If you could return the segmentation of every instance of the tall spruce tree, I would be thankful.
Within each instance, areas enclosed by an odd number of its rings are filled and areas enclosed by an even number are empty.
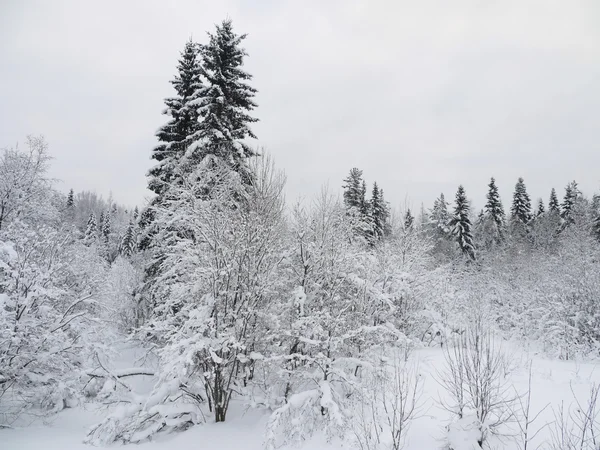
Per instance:
[[[197,108],[200,118],[198,129],[193,137],[194,144],[190,146],[189,157],[195,161],[201,161],[208,155],[219,157],[233,169],[242,175],[243,179],[248,179],[247,160],[256,153],[244,139],[256,137],[249,126],[258,120],[248,114],[258,105],[253,101],[257,90],[248,84],[253,77],[242,69],[246,52],[241,46],[242,41],[246,38],[246,34],[238,35],[233,31],[232,22],[228,19],[217,25],[215,33],[209,33],[209,44],[200,46],[200,55],[202,70],[203,86],[196,91],[192,102]]]
[[[373,237],[377,240],[382,239],[385,233],[387,228],[388,209],[383,197],[383,193],[379,188],[376,182],[374,182],[371,196],[370,205],[371,221],[373,229]]]
[[[103,231],[105,220],[105,215],[104,211],[101,211],[98,222],[97,230],[98,234],[99,239],[103,239]]]
[[[363,218],[368,218],[369,216],[369,210],[370,206],[369,202],[366,197],[367,193],[367,186],[365,181],[363,179],[361,189],[361,198],[360,211]]]
[[[505,236],[506,222],[506,218],[504,210],[494,178],[492,177],[488,186],[487,201],[484,208],[484,213],[482,218],[485,228],[490,234],[489,238],[495,243],[499,243],[503,241]]]
[[[538,200],[538,204],[536,210],[536,217],[539,217],[545,213],[545,208],[544,203],[542,198],[539,198]]]
[[[470,258],[470,259],[475,260],[475,250],[472,232],[472,224],[470,218],[470,205],[465,192],[464,188],[461,184],[456,192],[455,205],[453,215],[450,221],[450,226],[459,248],[462,253]]]
[[[72,209],[74,206],[74,193],[73,189],[70,189],[67,197],[67,201],[66,204],[67,208]]]
[[[134,222],[130,221],[127,228],[120,245],[120,252],[123,256],[127,256],[127,257],[131,256],[134,252],[136,247],[135,243]]]
[[[105,242],[108,242],[110,237],[111,231],[111,215],[109,211],[107,211],[104,215],[104,221],[102,225],[102,229],[101,231],[103,238]]]
[[[352,168],[348,176],[344,181],[343,190],[343,195],[344,203],[347,208],[355,208],[359,211],[361,211],[362,206],[365,202],[363,187],[364,181],[362,177],[363,172],[357,168]]]
[[[94,213],[92,212],[88,219],[86,228],[84,236],[84,244],[88,246],[97,241],[98,232],[96,218]]]
[[[565,225],[567,225],[574,222],[574,216],[575,208],[577,204],[581,197],[581,193],[579,190],[578,185],[576,181],[572,181],[566,186],[565,191],[565,195],[563,201],[561,205],[561,218],[565,221]]]
[[[557,191],[553,188],[552,187],[548,206],[548,212],[553,212],[560,213],[560,208],[558,198],[556,192]]]
[[[412,230],[414,223],[414,217],[411,212],[410,208],[407,208],[407,210],[404,217],[404,229],[407,231]]]
[[[163,113],[170,116],[168,123],[160,128],[156,134],[160,143],[152,150],[152,158],[158,163],[148,172],[149,182],[149,189],[159,195],[157,202],[160,203],[160,196],[165,193],[169,185],[181,178],[181,161],[188,147],[193,141],[193,137],[198,130],[198,108],[191,103],[197,92],[201,91],[201,71],[198,56],[198,45],[190,40],[186,43],[178,63],[176,76],[171,82],[176,92],[176,96],[164,100],[166,107]]]
[[[443,193],[442,192],[438,198],[435,201],[432,209],[430,215],[430,222],[435,230],[441,231],[443,235],[448,235],[449,229],[450,215],[448,211],[448,202],[446,201]]]
[[[513,201],[511,209],[511,220],[515,223],[519,223],[523,225],[527,225],[531,219],[531,201],[523,179],[521,176],[515,186],[515,191],[513,197]]]

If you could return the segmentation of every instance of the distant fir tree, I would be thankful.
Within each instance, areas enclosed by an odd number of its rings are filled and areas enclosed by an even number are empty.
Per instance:
[[[383,193],[379,188],[376,182],[373,185],[372,193],[370,203],[371,221],[373,228],[373,235],[374,239],[378,240],[382,239],[387,230],[388,209],[383,197]]]
[[[124,256],[129,257],[134,253],[136,248],[135,235],[134,229],[135,227],[133,220],[129,222],[129,223],[120,245],[120,253]]]
[[[102,229],[101,231],[105,242],[108,242],[111,232],[111,216],[110,212],[108,212],[104,214],[104,221],[102,225]]]
[[[137,206],[136,205],[133,211],[133,215],[132,216],[134,221],[138,221],[137,220],[139,216],[139,210]]]
[[[472,232],[472,224],[469,217],[470,213],[470,206],[463,186],[461,184],[456,193],[454,213],[450,221],[450,226],[459,248],[461,252],[473,260],[475,260],[475,250]]]
[[[506,218],[503,206],[500,198],[498,189],[494,178],[492,177],[488,186],[488,192],[486,196],[487,200],[483,211],[482,224],[492,242],[497,244],[502,242],[505,238],[506,222]]]
[[[170,116],[170,120],[157,131],[156,135],[160,143],[152,150],[152,159],[158,163],[148,172],[149,182],[149,189],[159,195],[158,202],[160,202],[160,197],[172,182],[176,181],[181,175],[181,160],[192,141],[192,137],[198,130],[198,108],[190,103],[194,98],[195,93],[201,90],[201,71],[198,56],[199,46],[190,40],[186,43],[177,67],[177,74],[171,82],[176,92],[176,96],[164,100],[166,107],[163,113]]]
[[[88,219],[86,228],[84,236],[84,244],[89,246],[96,241],[98,232],[97,228],[97,224],[95,215],[92,211]]]
[[[428,222],[425,228],[427,233],[431,238],[433,242],[433,254],[445,258],[451,257],[453,253],[453,239],[450,228],[450,214],[448,210],[449,205],[445,198],[443,192],[434,202],[433,206],[430,210],[429,215]]]
[[[411,212],[410,208],[408,208],[405,214],[404,219],[404,229],[407,231],[412,230],[414,223],[414,217]]]
[[[565,191],[565,195],[563,201],[561,205],[561,218],[565,221],[565,225],[567,225],[574,222],[574,214],[577,203],[581,197],[581,193],[579,190],[578,185],[576,181],[572,181],[566,186]]]
[[[364,181],[362,177],[363,172],[357,168],[352,168],[348,176],[344,181],[343,190],[343,195],[344,203],[347,208],[355,208],[360,212],[365,202],[363,187]]]
[[[536,217],[539,217],[545,213],[545,208],[544,204],[543,199],[539,198],[538,200],[538,204],[536,210]]]
[[[69,194],[68,192],[67,200],[66,204],[67,208],[72,209],[74,206],[74,193],[73,189],[70,189]]]
[[[548,206],[548,211],[551,212],[555,212],[560,214],[560,208],[558,198],[556,192],[557,191],[553,188],[552,187]]]
[[[531,201],[524,182],[523,178],[519,178],[515,186],[515,191],[513,195],[513,201],[511,209],[511,220],[515,223],[519,223],[525,226],[531,221]]]
[[[247,52],[241,46],[242,41],[246,38],[246,34],[238,35],[233,31],[232,22],[228,19],[217,25],[215,33],[209,33],[209,44],[200,46],[200,54],[203,82],[203,86],[196,91],[192,102],[197,108],[200,118],[198,129],[193,137],[194,142],[188,152],[188,157],[195,161],[202,161],[206,156],[211,155],[221,158],[235,171],[241,174],[243,179],[248,179],[247,159],[257,154],[245,140],[250,137],[256,138],[249,125],[259,120],[248,114],[258,105],[253,101],[257,90],[248,84],[253,77],[242,69]]]
[[[361,189],[361,197],[360,210],[362,217],[368,218],[369,216],[370,211],[369,210],[370,206],[369,202],[366,197],[367,193],[367,186],[365,181],[363,179]]]
[[[442,233],[446,235],[449,233],[449,229],[450,215],[448,211],[448,203],[445,199],[443,192],[435,201],[432,209],[430,215],[429,214],[430,219],[429,223],[433,226],[434,229],[442,231]]]
[[[104,211],[101,211],[98,222],[97,232],[100,239],[103,239],[103,232],[105,220],[105,215]]]

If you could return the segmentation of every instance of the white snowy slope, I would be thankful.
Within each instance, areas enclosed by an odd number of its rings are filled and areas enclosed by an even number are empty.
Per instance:
[[[583,403],[592,384],[600,382],[600,368],[597,363],[582,363],[552,360],[526,354],[512,349],[510,353],[515,367],[507,376],[510,384],[518,393],[525,393],[528,385],[528,361],[532,360],[532,392],[531,410],[534,415],[546,407],[531,427],[531,434],[543,428],[530,445],[534,448],[549,438],[553,427],[545,425],[554,421],[561,402],[566,406],[573,405],[575,395]],[[404,447],[409,450],[438,449],[447,447],[450,438],[453,450],[467,450],[478,448],[471,424],[472,417],[467,413],[462,421],[452,423],[450,414],[441,407],[439,401],[444,395],[436,379],[436,373],[444,367],[443,352],[438,348],[417,350],[412,354],[413,362],[418,362],[419,372],[423,380],[423,390],[419,417],[411,424]],[[264,449],[265,429],[269,414],[264,410],[248,409],[240,404],[234,404],[226,423],[209,423],[194,427],[185,432],[156,437],[151,441],[134,446],[142,450],[165,450],[232,449],[260,450]],[[98,410],[94,405],[90,404],[62,411],[48,424],[33,423],[27,427],[0,430],[0,449],[5,450],[88,450],[94,447],[82,443],[87,430],[107,414],[107,410]],[[358,448],[349,429],[346,440],[327,442],[324,436],[318,433],[310,440],[302,444],[300,448],[315,450]],[[491,436],[488,441],[489,448],[518,449],[520,444],[508,435],[515,431],[514,424],[512,429],[506,428],[503,432],[504,436]],[[150,384],[149,377],[139,377],[138,388],[142,391],[147,390]],[[135,356],[135,351],[123,352],[123,358]],[[124,369],[128,362],[123,361],[120,369]]]

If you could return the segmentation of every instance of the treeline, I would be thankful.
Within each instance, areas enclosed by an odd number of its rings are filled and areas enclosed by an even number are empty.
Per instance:
[[[511,206],[507,217],[494,177],[488,185],[487,200],[482,210],[475,217],[463,185],[458,187],[453,208],[441,193],[430,209],[422,209],[416,225],[420,231],[427,234],[435,243],[434,255],[457,256],[452,250],[452,246],[469,259],[475,261],[478,253],[486,254],[491,251],[505,248],[509,245],[549,249],[569,226],[576,224],[588,230],[590,235],[600,243],[600,194],[595,193],[590,200],[583,195],[575,180],[567,184],[562,202],[560,204],[555,189],[551,188],[547,208],[541,197],[533,207],[523,178],[519,178],[515,186]],[[366,183],[363,179],[361,169],[352,168],[343,185],[344,203],[349,212],[359,218],[362,225],[361,232],[373,242],[382,239],[389,234],[390,206],[383,198],[383,190],[374,183],[370,201],[366,196]],[[416,220],[408,207],[402,218],[402,225],[405,231],[412,230]]]

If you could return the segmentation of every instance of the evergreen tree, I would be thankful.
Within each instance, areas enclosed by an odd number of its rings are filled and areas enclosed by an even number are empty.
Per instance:
[[[198,130],[193,137],[194,143],[190,148],[190,157],[196,161],[201,161],[208,155],[217,156],[245,178],[249,175],[247,168],[247,159],[256,153],[245,140],[249,137],[256,138],[249,125],[258,120],[248,114],[257,106],[253,99],[257,91],[247,83],[253,77],[242,69],[244,58],[248,54],[240,45],[247,35],[238,35],[234,33],[231,20],[227,19],[217,26],[215,33],[209,33],[209,44],[200,46],[200,55],[204,85],[195,91],[193,102],[200,116]]]
[[[89,217],[87,223],[86,230],[84,236],[84,243],[89,246],[96,241],[98,232],[95,214],[92,212]]]
[[[363,179],[361,189],[361,196],[360,211],[363,218],[368,218],[369,216],[369,207],[370,207],[369,203],[366,198],[367,192],[367,186],[365,181]]]
[[[66,207],[72,209],[74,206],[74,193],[73,189],[70,189],[69,194],[68,192]]]
[[[362,171],[357,168],[353,168],[346,179],[344,179],[343,192],[344,203],[347,208],[355,208],[360,211],[365,202],[363,187],[364,180],[362,178]]]
[[[545,212],[545,208],[544,204],[543,199],[539,198],[538,201],[538,203],[536,211],[536,217],[538,217],[544,214]]]
[[[471,221],[469,217],[470,213],[470,206],[464,188],[461,184],[456,193],[454,213],[450,221],[450,226],[459,248],[463,254],[467,255],[470,259],[475,260],[475,249],[473,241],[472,228]]]
[[[177,74],[171,82],[176,92],[176,96],[165,99],[166,108],[163,113],[170,116],[168,123],[159,129],[156,135],[160,143],[152,152],[152,158],[159,163],[149,171],[149,189],[160,195],[164,193],[170,184],[175,181],[181,174],[180,162],[188,147],[192,142],[192,136],[198,131],[198,112],[197,107],[190,103],[195,97],[195,93],[201,89],[201,71],[198,59],[198,45],[190,40],[186,43],[177,67]]]
[[[136,221],[137,221],[137,220],[139,216],[139,210],[137,206],[134,208],[133,215],[133,220]]]
[[[496,243],[501,243],[504,239],[506,224],[506,218],[504,210],[494,178],[492,177],[488,186],[487,201],[484,208],[482,220],[481,220],[487,231],[489,229],[490,238]]]
[[[565,224],[569,224],[574,222],[573,214],[577,203],[580,200],[581,194],[578,188],[576,181],[572,181],[566,186],[565,191],[565,195],[563,201],[561,205],[561,216],[565,222]]]
[[[120,249],[121,254],[128,257],[134,253],[136,247],[135,243],[134,222],[130,221],[122,240],[121,244]]]
[[[408,208],[405,214],[404,221],[404,227],[407,232],[413,228],[414,221],[414,217],[411,212],[410,208]]]
[[[430,214],[430,222],[433,226],[433,228],[442,232],[442,234],[447,235],[449,231],[450,216],[448,210],[448,203],[445,199],[443,192],[436,200]]]
[[[519,178],[517,183],[515,186],[515,191],[513,197],[513,202],[511,210],[511,218],[514,223],[518,223],[523,225],[527,225],[531,219],[531,201],[526,189],[523,178]]]
[[[104,221],[102,225],[102,229],[101,232],[105,242],[108,242],[109,240],[110,235],[111,231],[111,214],[108,212],[104,214]]]
[[[103,232],[105,220],[105,214],[102,210],[99,217],[97,231],[99,238],[103,239]]]
[[[560,213],[560,209],[558,199],[556,192],[554,188],[552,188],[551,191],[548,207],[548,212],[553,212]]]
[[[373,237],[377,240],[381,240],[386,231],[387,227],[388,209],[383,198],[383,194],[375,181],[373,186],[370,204],[371,220],[373,227]]]

